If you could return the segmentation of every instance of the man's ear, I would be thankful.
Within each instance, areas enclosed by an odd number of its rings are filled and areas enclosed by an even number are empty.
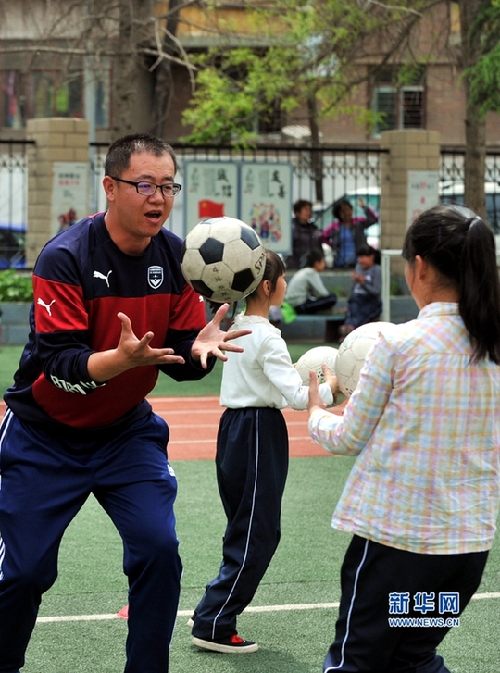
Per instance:
[[[103,180],[103,187],[108,201],[114,201],[115,195],[116,183],[110,176],[106,175]]]

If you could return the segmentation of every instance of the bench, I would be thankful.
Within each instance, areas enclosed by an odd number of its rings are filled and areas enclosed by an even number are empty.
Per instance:
[[[345,317],[345,313],[332,313],[330,314],[317,314],[297,315],[295,319],[290,323],[281,322],[281,331],[282,337],[286,340],[293,340],[315,341],[319,343],[327,343],[338,342],[339,334],[339,327],[344,323]]]

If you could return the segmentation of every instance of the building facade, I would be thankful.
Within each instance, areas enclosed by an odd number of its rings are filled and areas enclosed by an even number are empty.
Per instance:
[[[92,140],[106,143],[112,139],[118,104],[117,88],[120,60],[121,23],[115,5],[109,1],[72,3],[70,11],[62,11],[67,3],[37,0],[15,0],[9,3],[0,1],[0,139],[24,139],[28,119],[54,117],[90,119]],[[360,85],[353,89],[349,103],[384,115],[373,127],[357,122],[354,114],[322,119],[319,130],[322,143],[379,144],[381,131],[396,129],[420,129],[440,132],[443,145],[463,146],[465,142],[465,97],[457,57],[460,34],[456,6],[443,1],[426,19],[412,37],[412,53],[426,62],[403,84],[396,84],[403,54],[370,75],[376,60],[364,56],[358,64]],[[215,45],[248,45],[265,50],[268,37],[252,35],[249,17],[259,1],[222,0],[210,11],[195,3],[180,9],[176,37],[188,57]],[[152,12],[152,30],[139,67],[135,94],[129,102],[133,131],[151,131],[154,126],[153,101],[155,82],[154,39],[162,39],[159,28],[165,25],[170,12],[168,3],[142,0],[142,9]],[[182,114],[193,94],[193,80],[187,68],[175,61],[171,68],[171,96],[164,117],[163,136],[176,143],[190,132],[182,122]],[[288,116],[276,110],[272,119],[257,119],[255,127],[262,142],[300,144],[308,142],[307,109],[300,106]],[[488,113],[486,125],[487,145],[493,149],[500,144],[500,114]],[[133,0],[140,10],[141,0]],[[268,34],[275,28],[270,24]]]

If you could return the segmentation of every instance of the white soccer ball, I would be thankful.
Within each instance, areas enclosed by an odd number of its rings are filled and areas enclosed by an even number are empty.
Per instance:
[[[216,303],[231,303],[242,299],[256,288],[264,275],[266,256],[266,251],[255,231],[239,219],[227,217],[204,219],[188,233],[182,246],[181,259],[181,270],[186,280],[193,289],[204,297]]]
[[[304,385],[309,385],[309,371],[315,371],[320,383],[324,382],[324,376],[321,365],[326,364],[333,374],[335,371],[335,363],[338,352],[336,348],[325,346],[318,346],[310,349],[300,357],[298,361],[294,365],[300,375]]]
[[[357,328],[348,334],[339,348],[335,364],[335,373],[340,390],[345,396],[349,397],[354,391],[357,385],[360,372],[365,363],[368,354],[371,348],[381,333],[390,333],[394,327],[394,323],[379,321],[377,322],[368,323]]]

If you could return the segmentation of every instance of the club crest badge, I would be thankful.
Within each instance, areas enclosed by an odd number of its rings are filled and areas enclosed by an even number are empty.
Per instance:
[[[164,279],[164,275],[163,268],[159,266],[153,266],[148,268],[148,284],[154,289],[159,288],[162,284]]]

